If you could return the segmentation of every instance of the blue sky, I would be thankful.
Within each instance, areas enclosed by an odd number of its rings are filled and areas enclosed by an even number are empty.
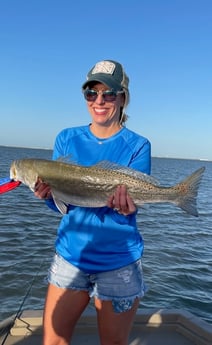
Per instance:
[[[0,145],[51,148],[57,133],[63,128],[87,124],[91,121],[81,91],[81,86],[89,69],[98,61],[104,59],[113,59],[121,62],[130,78],[131,101],[128,110],[129,118],[127,127],[149,138],[152,144],[152,155],[166,157],[212,159],[212,0],[142,0],[120,1],[109,0],[105,1],[37,0],[1,0],[0,8]]]

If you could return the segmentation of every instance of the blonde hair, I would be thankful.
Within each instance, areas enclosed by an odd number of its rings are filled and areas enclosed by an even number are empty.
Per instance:
[[[123,108],[122,106],[120,110],[120,114],[119,121],[120,125],[124,126],[129,117],[126,113],[126,109],[129,103],[130,99],[129,89],[127,88],[123,88],[125,101]]]

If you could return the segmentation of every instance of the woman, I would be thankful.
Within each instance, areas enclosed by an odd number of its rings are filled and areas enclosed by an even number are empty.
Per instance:
[[[93,296],[96,310],[101,345],[126,345],[135,314],[138,307],[140,298],[144,295],[144,286],[142,273],[141,258],[143,251],[143,241],[136,224],[136,217],[137,209],[125,186],[121,184],[114,192],[107,201],[107,207],[95,208],[86,208],[69,205],[66,213],[61,220],[56,241],[56,253],[49,272],[49,283],[44,312],[44,336],[43,345],[69,345],[76,323]],[[150,144],[147,139],[127,129],[124,125],[127,118],[125,110],[129,100],[128,78],[120,63],[110,60],[106,60],[97,63],[90,71],[82,88],[91,118],[91,124],[84,126],[65,129],[56,138],[53,155],[53,159],[68,157],[79,164],[86,166],[90,166],[102,161],[109,161],[150,174]],[[49,186],[38,180],[35,195],[46,200],[49,207],[56,208],[54,204]]]

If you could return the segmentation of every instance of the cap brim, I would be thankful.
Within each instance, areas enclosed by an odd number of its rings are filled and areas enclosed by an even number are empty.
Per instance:
[[[95,82],[99,82],[104,84],[115,91],[119,91],[123,88],[120,85],[120,84],[114,82],[116,81],[112,80],[111,79],[104,76],[98,76],[100,77],[94,76],[92,79],[92,77],[87,80],[82,86],[83,91],[90,83]]]

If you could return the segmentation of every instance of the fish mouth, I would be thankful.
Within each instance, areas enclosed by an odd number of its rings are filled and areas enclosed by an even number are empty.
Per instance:
[[[11,180],[15,180],[13,181],[17,180],[17,174],[15,166],[13,165],[10,169],[10,176]]]

